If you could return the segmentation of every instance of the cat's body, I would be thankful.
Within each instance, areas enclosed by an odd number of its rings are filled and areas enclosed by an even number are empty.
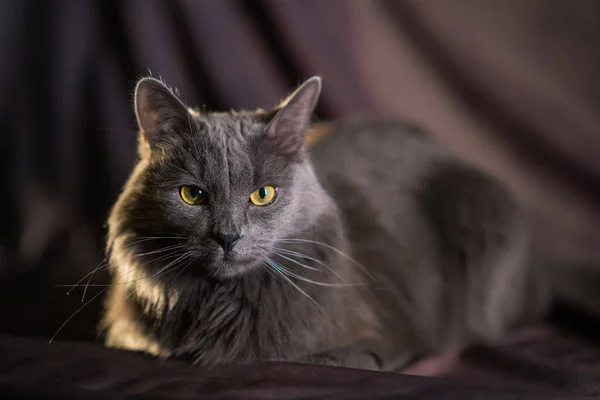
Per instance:
[[[105,321],[108,345],[187,359],[204,364],[253,361],[258,359],[300,361],[385,370],[395,369],[417,356],[499,338],[515,324],[540,314],[544,305],[544,292],[531,275],[525,226],[517,204],[502,184],[451,155],[420,131],[396,121],[352,121],[337,123],[307,154],[301,140],[320,90],[320,81],[311,79],[273,113],[196,115],[185,110],[159,82],[150,80],[138,87],[136,105],[142,133],[139,163],[110,217],[109,247],[113,280]],[[196,184],[210,194],[198,205],[190,206],[177,197],[177,189]],[[277,188],[275,201],[256,208],[246,197],[259,188]]]

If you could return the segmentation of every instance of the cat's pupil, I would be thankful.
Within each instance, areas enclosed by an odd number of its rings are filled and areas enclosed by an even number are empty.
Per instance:
[[[267,195],[267,189],[264,187],[263,187],[259,189],[259,195],[261,199],[264,199]]]
[[[199,198],[202,194],[202,190],[198,188],[194,188],[193,190],[192,188],[192,196],[195,200],[198,196]]]

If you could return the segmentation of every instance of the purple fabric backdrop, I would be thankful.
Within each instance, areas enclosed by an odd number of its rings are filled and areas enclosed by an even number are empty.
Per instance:
[[[81,291],[68,296],[54,285],[73,283],[103,261],[104,220],[131,168],[135,153],[136,135],[130,97],[136,80],[151,71],[179,89],[185,102],[210,110],[270,107],[303,79],[317,73],[324,78],[324,93],[316,116],[327,119],[358,115],[401,116],[424,126],[464,157],[506,180],[530,211],[535,241],[540,247],[569,261],[600,265],[600,74],[599,1],[528,0],[507,2],[488,0],[421,1],[303,0],[274,1],[108,0],[61,1],[5,0],[0,5],[0,180],[2,184],[0,237],[0,333],[49,337],[81,304]],[[594,269],[577,273],[574,263],[572,269],[560,271],[560,293],[589,308],[600,307],[600,300],[579,294],[584,286],[594,295],[600,279]],[[61,331],[59,339],[92,339],[101,303],[100,299],[91,303]],[[101,270],[91,283],[106,283],[106,274]]]

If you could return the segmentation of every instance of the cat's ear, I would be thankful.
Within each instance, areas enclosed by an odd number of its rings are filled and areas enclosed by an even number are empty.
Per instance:
[[[158,80],[153,78],[143,78],[138,83],[135,90],[135,111],[140,131],[144,138],[152,148],[159,142],[162,135],[167,135],[185,127],[188,122],[189,117],[187,108],[168,87]]]
[[[292,154],[300,150],[304,143],[304,137],[305,131],[309,124],[321,91],[321,78],[315,76],[306,81],[279,106],[275,115],[270,122],[267,128],[267,134],[269,138],[278,148],[283,154]]]

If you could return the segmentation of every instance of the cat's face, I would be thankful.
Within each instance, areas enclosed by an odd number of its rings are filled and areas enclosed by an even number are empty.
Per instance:
[[[303,152],[303,135],[320,90],[320,81],[312,80],[303,85],[280,110],[272,113],[193,115],[157,80],[145,80],[140,83],[136,91],[136,109],[142,134],[142,143],[147,149],[111,215],[111,237],[128,237],[125,244],[133,257],[138,257],[149,273],[169,278],[174,273],[208,275],[222,279],[234,277],[261,266],[265,256],[278,240],[290,235],[305,219],[307,210],[324,195]]]

